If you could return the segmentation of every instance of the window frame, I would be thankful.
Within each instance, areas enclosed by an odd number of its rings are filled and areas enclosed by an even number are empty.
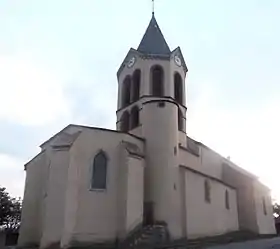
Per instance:
[[[125,110],[121,115],[120,120],[120,124],[119,128],[121,129],[118,129],[122,132],[127,133],[130,131],[131,121],[131,116],[129,111],[127,110]],[[125,128],[124,126],[125,123]]]
[[[181,73],[176,72],[175,71],[173,80],[174,88],[174,98],[177,103],[181,105],[183,105],[183,79],[181,75],[179,74]]]
[[[150,68],[150,95],[154,97],[164,97],[165,95],[165,74],[164,70],[162,66],[158,64],[154,65]],[[157,89],[155,82],[157,81],[154,78],[154,74],[155,70],[159,70],[161,74],[160,91],[158,95],[154,92],[158,92],[153,90],[158,89],[160,88],[158,87]]]
[[[211,202],[211,188],[209,179],[205,179],[204,182],[204,198],[205,202],[210,204]]]
[[[129,130],[132,130],[140,126],[140,107],[139,109],[138,105],[136,105],[132,107],[130,113]],[[137,117],[137,121],[136,119]],[[136,121],[138,122],[135,122]]]
[[[108,166],[109,158],[104,150],[100,150],[92,157],[91,161],[90,174],[90,184],[89,189],[90,191],[103,192],[107,191],[108,185]],[[95,158],[99,155],[102,154],[104,157],[106,161],[105,183],[105,187],[104,188],[94,187],[94,174],[95,162]]]
[[[230,210],[230,203],[229,192],[226,188],[225,195],[225,206],[227,210]]]
[[[131,103],[133,103],[139,100],[140,99],[141,91],[141,81],[142,73],[140,69],[135,69],[132,75],[132,79],[131,96]]]
[[[263,213],[266,217],[267,215],[267,207],[265,197],[262,197],[262,203]]]
[[[178,114],[177,118],[178,122],[177,120],[178,124],[178,131],[184,132],[184,119],[183,114],[179,106],[178,107],[178,112],[177,116]]]
[[[124,108],[130,105],[132,101],[131,102],[132,82],[132,77],[129,75],[127,75],[124,79],[121,86],[121,108]]]

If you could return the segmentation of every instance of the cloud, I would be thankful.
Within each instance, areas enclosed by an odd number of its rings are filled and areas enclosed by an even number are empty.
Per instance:
[[[23,158],[27,159],[31,155],[38,151],[38,141],[43,141],[46,130],[41,127],[31,127],[12,122],[7,121],[0,118],[0,135],[1,139],[0,142],[0,152],[7,155],[15,157]]]
[[[280,124],[280,119],[278,113],[280,113],[280,100],[276,98],[274,99],[267,99],[262,105],[255,108],[243,106],[243,108],[238,107],[229,110],[226,105],[219,105],[217,99],[219,99],[219,91],[209,83],[207,87],[201,86],[201,92],[189,107],[188,126],[188,134],[198,140],[201,141],[225,157],[230,156],[232,161],[247,170],[259,176],[260,180],[272,188],[274,197],[280,200],[280,192],[278,186],[278,175],[274,172],[279,172],[278,165],[278,142],[280,139],[280,134],[279,130]]]
[[[11,122],[16,122],[27,125],[45,125],[52,122],[59,117],[69,115],[69,111],[67,106],[67,102],[63,94],[61,80],[49,70],[26,57],[16,55],[18,56],[0,56],[0,80],[1,84],[0,99],[0,118],[4,119]]]
[[[111,128],[115,128],[116,92],[116,70],[131,44],[137,46],[142,36],[150,17],[149,10],[145,17],[142,12],[138,17],[144,21],[126,22],[137,14],[132,11],[125,11],[129,16],[114,12],[114,8],[109,9],[105,6],[97,5],[92,1],[76,4],[65,4],[63,0],[54,6],[48,2],[43,4],[39,1],[29,1],[32,5],[24,3],[20,5],[2,4],[0,19],[2,38],[0,42],[0,137],[0,156],[1,181],[15,191],[20,180],[10,181],[16,175],[21,176],[23,164],[38,152],[38,145],[71,122],[76,123]],[[188,109],[188,134],[203,142],[224,156],[230,155],[232,160],[249,170],[259,175],[272,187],[277,190],[275,172],[279,172],[277,165],[277,148],[279,120],[275,117],[278,112],[279,101],[266,98],[273,92],[279,92],[279,75],[277,66],[280,57],[277,49],[279,38],[276,34],[278,14],[272,12],[278,9],[272,4],[261,5],[250,2],[235,2],[230,5],[219,0],[217,11],[204,11],[200,4],[195,0],[186,11],[182,0],[182,13],[188,11],[188,15],[178,15],[178,8],[170,12],[170,7],[164,8],[159,16],[160,25],[164,32],[169,43],[175,47],[180,43],[185,51],[185,58],[190,68],[189,74],[194,84],[187,90],[191,94]],[[129,38],[119,35],[124,25],[131,28]],[[165,14],[175,17],[174,24],[181,18],[178,29],[174,29],[170,18],[164,18]],[[104,8],[111,17],[110,21],[102,12]],[[206,15],[202,20],[196,13],[202,12]],[[123,3],[123,7],[129,7],[128,3]],[[181,28],[189,32],[179,32]],[[143,10],[149,6],[142,5]],[[260,33],[260,27],[265,27]],[[33,58],[30,52],[38,58]],[[236,20],[236,13],[240,18]]]
[[[111,129],[115,129],[117,101],[117,76],[113,73],[107,73],[116,71],[116,70],[113,64],[107,65],[106,60],[100,58],[97,63],[91,59],[85,59],[85,61],[77,72],[76,79],[73,79],[65,88],[65,95],[68,100],[69,106],[71,113],[74,118],[75,123],[79,123],[89,125],[103,127]]]
[[[21,197],[23,196],[24,184],[24,177],[25,175],[23,166],[24,162],[15,157],[10,156],[5,154],[0,154],[0,186],[7,188],[7,190],[11,196],[16,197]],[[21,168],[18,167],[21,166]]]
[[[0,94],[0,134],[1,138],[0,145],[0,184],[7,187],[8,191],[15,196],[23,196],[24,176],[23,165],[40,151],[39,145],[53,135],[70,123],[84,124],[109,128],[115,128],[116,82],[115,75],[109,76],[102,66],[96,67],[91,73],[89,66],[85,67],[77,68],[72,80],[65,79],[56,68],[45,66],[26,52],[24,53],[9,55],[0,54],[0,80],[2,88]],[[98,71],[100,75],[95,77]],[[111,87],[113,83],[115,87]]]
[[[0,145],[0,184],[5,187],[13,196],[23,196],[24,174],[23,165],[40,150],[38,146],[55,132],[67,125],[72,118],[67,98],[64,93],[65,79],[59,77],[59,75],[49,68],[41,64],[29,55],[25,54],[20,54],[4,55],[0,55],[0,80],[1,84],[0,99],[0,134],[1,138]]]

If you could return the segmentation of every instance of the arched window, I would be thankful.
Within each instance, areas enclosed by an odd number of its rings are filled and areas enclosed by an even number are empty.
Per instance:
[[[182,113],[179,107],[178,108],[178,129],[179,131],[183,131],[183,124],[184,122]]]
[[[174,76],[174,97],[177,102],[182,105],[183,103],[183,91],[182,78],[179,73],[176,72]]]
[[[129,76],[127,76],[124,81],[123,83],[122,90],[122,107],[124,107],[130,104],[130,100],[131,84],[131,77]]]
[[[104,152],[102,151],[100,151],[95,157],[93,163],[92,175],[91,184],[91,188],[94,189],[106,189],[106,185],[107,169],[107,158]]]
[[[163,96],[164,94],[164,76],[163,69],[159,66],[154,66],[151,70],[152,78],[151,76],[152,84],[152,95],[157,96]]]
[[[230,210],[228,209],[230,209],[229,196],[228,190],[226,190],[225,193],[225,205],[226,209]]]
[[[140,96],[140,88],[141,76],[141,72],[138,68],[133,74],[132,81],[133,82],[132,87],[133,90],[132,95],[132,100],[133,102],[138,100]]]
[[[262,201],[263,209],[264,215],[267,215],[267,212],[265,199],[263,196]]]
[[[209,203],[211,202],[211,193],[210,184],[208,180],[205,180],[204,183],[204,193],[205,201]]]
[[[120,130],[123,132],[127,132],[129,129],[129,115],[128,111],[125,111],[122,115],[120,121],[121,122],[120,126]]]
[[[130,126],[131,124],[130,128],[132,129],[137,127],[138,125],[139,127],[139,110],[138,106],[134,106],[131,111],[131,115],[130,116],[131,119]]]

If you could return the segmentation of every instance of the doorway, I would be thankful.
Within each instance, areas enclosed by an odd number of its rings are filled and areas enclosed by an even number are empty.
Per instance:
[[[152,202],[144,202],[144,209],[143,216],[144,214],[143,220],[144,226],[153,225],[155,221],[154,220],[154,203]]]

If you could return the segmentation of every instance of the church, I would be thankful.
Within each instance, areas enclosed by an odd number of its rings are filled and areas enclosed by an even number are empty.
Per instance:
[[[275,234],[275,230],[269,189],[259,182],[258,178],[217,153],[205,145],[189,137],[186,128],[187,117],[186,94],[186,77],[188,70],[180,46],[171,51],[164,37],[153,13],[152,17],[138,49],[130,49],[117,71],[118,89],[118,101],[116,111],[116,130],[71,124],[40,145],[41,152],[25,164],[26,178],[19,242],[20,246],[35,245],[45,249],[55,245],[64,248],[85,244],[106,243],[113,244],[117,241],[123,241],[137,231],[139,235],[149,226],[150,237],[160,228],[165,230],[171,240],[183,238],[190,239],[225,234],[236,231],[249,231],[259,234]]]

